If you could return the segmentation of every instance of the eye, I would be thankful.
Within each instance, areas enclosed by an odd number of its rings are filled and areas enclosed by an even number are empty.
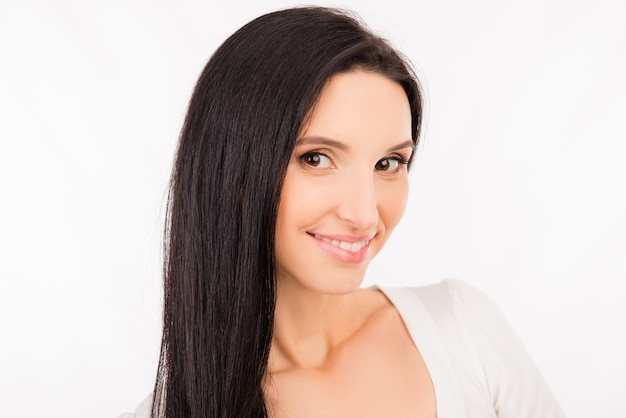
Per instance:
[[[317,152],[308,152],[300,157],[301,160],[305,165],[318,168],[329,168],[333,165],[329,157],[321,153]]]
[[[399,157],[389,157],[379,160],[376,164],[374,169],[378,171],[393,172],[397,171],[402,164],[406,165],[409,162]]]

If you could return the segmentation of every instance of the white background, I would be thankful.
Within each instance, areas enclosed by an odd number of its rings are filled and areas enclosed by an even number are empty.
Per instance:
[[[370,270],[365,284],[425,284],[453,276],[474,284],[498,302],[534,357],[570,417],[626,417],[626,334],[626,144],[626,2],[616,0],[524,1],[479,0],[355,1],[322,3],[354,9],[375,29],[411,57],[426,86],[429,106],[425,140],[412,174],[412,193],[407,213],[391,242]],[[194,82],[212,51],[237,28],[259,14],[295,3],[279,1],[258,2],[70,1],[0,1],[0,417],[109,417],[134,408],[152,389],[160,336],[160,236],[166,185],[179,129]]]

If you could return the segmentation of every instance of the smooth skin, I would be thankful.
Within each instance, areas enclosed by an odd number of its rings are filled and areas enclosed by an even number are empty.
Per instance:
[[[384,245],[405,210],[408,188],[407,162],[414,150],[411,134],[411,113],[406,94],[399,84],[378,73],[358,70],[335,75],[324,89],[297,144],[285,178],[277,220],[276,249],[278,291],[273,339],[270,352],[268,378],[264,387],[272,417],[436,417],[436,400],[430,375],[397,310],[379,290],[360,288],[368,264]]]

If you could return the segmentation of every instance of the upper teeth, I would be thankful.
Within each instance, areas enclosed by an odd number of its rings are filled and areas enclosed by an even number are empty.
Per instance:
[[[369,243],[369,239],[367,240],[356,242],[349,242],[336,240],[332,240],[316,234],[315,235],[316,238],[332,245],[351,252],[358,252],[363,248]]]

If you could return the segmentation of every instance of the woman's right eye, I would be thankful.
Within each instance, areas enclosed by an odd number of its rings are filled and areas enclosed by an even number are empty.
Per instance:
[[[308,166],[319,168],[328,168],[332,167],[332,163],[329,157],[321,153],[317,152],[308,152],[300,157],[302,162]]]

